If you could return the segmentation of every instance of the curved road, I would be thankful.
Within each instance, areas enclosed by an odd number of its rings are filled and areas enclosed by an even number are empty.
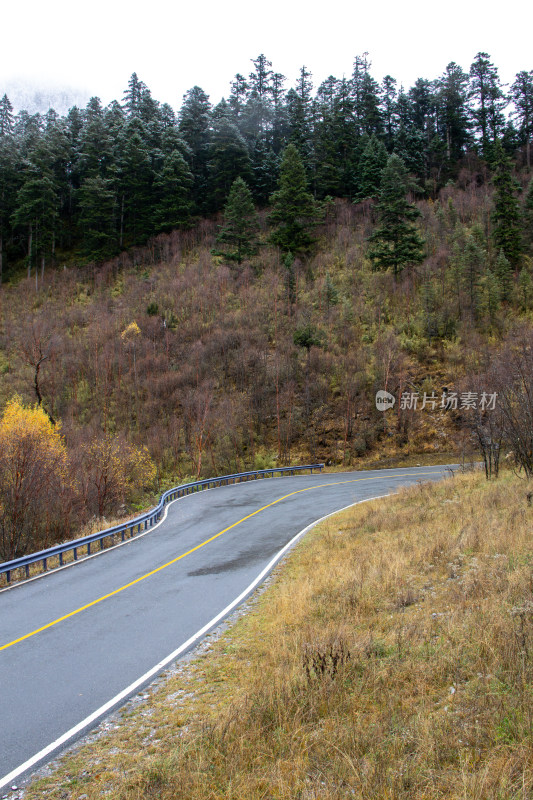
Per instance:
[[[259,480],[210,490],[179,499],[167,507],[166,519],[147,534],[71,566],[0,592],[0,790],[31,771],[88,729],[192,645],[230,610],[237,597],[239,603],[254,589],[254,581],[293,537],[314,521],[358,501],[391,493],[399,486],[422,480],[437,480],[445,474],[446,466],[314,475]]]

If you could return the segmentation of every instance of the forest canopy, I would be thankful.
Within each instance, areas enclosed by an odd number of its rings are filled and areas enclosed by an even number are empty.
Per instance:
[[[41,272],[62,253],[73,251],[88,260],[104,260],[126,247],[142,244],[158,233],[191,226],[198,218],[224,209],[235,179],[244,180],[256,205],[263,208],[278,189],[283,153],[290,144],[299,152],[309,191],[316,201],[332,196],[360,202],[378,195],[381,171],[392,153],[402,159],[419,197],[434,197],[447,182],[455,180],[467,155],[475,155],[488,164],[503,159],[500,150],[531,168],[530,146],[533,121],[533,70],[519,72],[510,86],[504,86],[488,53],[479,52],[467,71],[452,61],[436,79],[420,78],[406,90],[389,74],[379,83],[372,75],[368,54],[356,56],[351,77],[329,77],[314,89],[311,72],[303,65],[295,85],[287,89],[286,80],[263,54],[252,60],[253,70],[247,75],[237,74],[231,82],[228,97],[215,105],[198,85],[187,91],[177,116],[169,104],[158,102],[135,72],[130,78],[122,99],[103,107],[98,97],[92,97],[84,109],[74,107],[62,118],[51,109],[44,114],[14,113],[6,94],[0,100],[0,278],[16,264]]]

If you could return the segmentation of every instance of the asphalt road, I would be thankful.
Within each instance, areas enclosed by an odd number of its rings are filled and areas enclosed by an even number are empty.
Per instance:
[[[97,720],[138,690],[173,658],[193,646],[195,634],[219,622],[216,617],[241,595],[240,602],[252,589],[254,580],[296,534],[315,520],[360,500],[393,492],[397,487],[421,480],[437,480],[447,471],[444,466],[366,472],[311,475],[261,480],[213,489],[179,499],[168,507],[166,520],[143,537],[62,570],[0,592],[0,789],[10,786],[96,724]]]

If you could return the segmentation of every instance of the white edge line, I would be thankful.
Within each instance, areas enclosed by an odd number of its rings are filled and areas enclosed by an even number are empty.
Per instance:
[[[220,621],[253,591],[256,587],[290,548],[311,529],[329,517],[346,510],[358,504],[387,497],[391,493],[359,500],[324,516],[311,523],[298,533],[283,547],[245,590],[211,620],[185,642],[151,669],[102,706],[22,764],[0,779],[0,790],[13,781],[19,776],[33,767],[108,712],[115,706],[127,698],[190,647]]]
[[[123,542],[120,542],[90,555],[84,556],[65,565],[48,570],[35,576],[18,581],[12,585],[0,589],[0,594],[19,588],[37,580],[48,577],[66,569],[73,567],[126,545],[129,545],[151,533],[163,523],[166,519],[170,506],[179,500],[182,500],[197,494],[195,491],[191,493],[177,497],[165,505],[163,518],[155,525]],[[294,475],[290,476],[281,476],[274,478],[268,478],[268,480],[281,480],[290,477],[302,478],[311,477],[307,475]],[[212,488],[202,490],[201,494],[205,491],[212,491],[219,489],[228,488],[221,485]],[[393,472],[395,468],[384,468],[383,472]],[[349,474],[347,473],[320,473],[325,475]],[[425,469],[429,467],[408,467],[407,469]],[[374,472],[378,470],[368,470],[360,472]],[[435,465],[438,467],[444,465]],[[231,485],[240,485],[240,483]],[[134,522],[134,519],[128,521]]]
[[[32,582],[55,574],[66,569],[82,564],[92,559],[105,554],[126,545],[129,545],[151,533],[163,523],[166,519],[169,507],[179,500],[185,499],[207,491],[212,491],[228,487],[222,485],[207,489],[203,489],[200,493],[193,492],[177,497],[165,504],[164,509],[164,514],[160,521],[155,525],[149,528],[142,533],[139,533],[122,542],[89,555],[80,557],[80,558],[62,566],[51,569],[30,578],[23,579],[10,586],[0,589],[0,594],[25,586]],[[275,478],[270,478],[267,480],[279,480],[284,477],[310,477],[307,475],[294,475],[292,476],[282,476]],[[133,518],[127,522],[135,522]],[[85,546],[82,543],[79,547]],[[324,473],[327,474],[335,474],[333,473]]]

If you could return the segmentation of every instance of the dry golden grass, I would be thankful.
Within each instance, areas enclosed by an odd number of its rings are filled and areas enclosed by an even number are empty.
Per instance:
[[[420,484],[386,500],[363,504],[322,524],[294,551],[269,590],[261,595],[251,611],[189,668],[169,680],[144,703],[127,712],[116,729],[64,759],[58,771],[28,788],[26,798],[113,798],[117,800],[213,800],[353,798],[360,800],[391,799],[524,800],[533,796],[533,550],[531,544],[533,510],[525,498],[531,486],[507,473],[491,484],[478,474],[459,475],[438,485]]]

